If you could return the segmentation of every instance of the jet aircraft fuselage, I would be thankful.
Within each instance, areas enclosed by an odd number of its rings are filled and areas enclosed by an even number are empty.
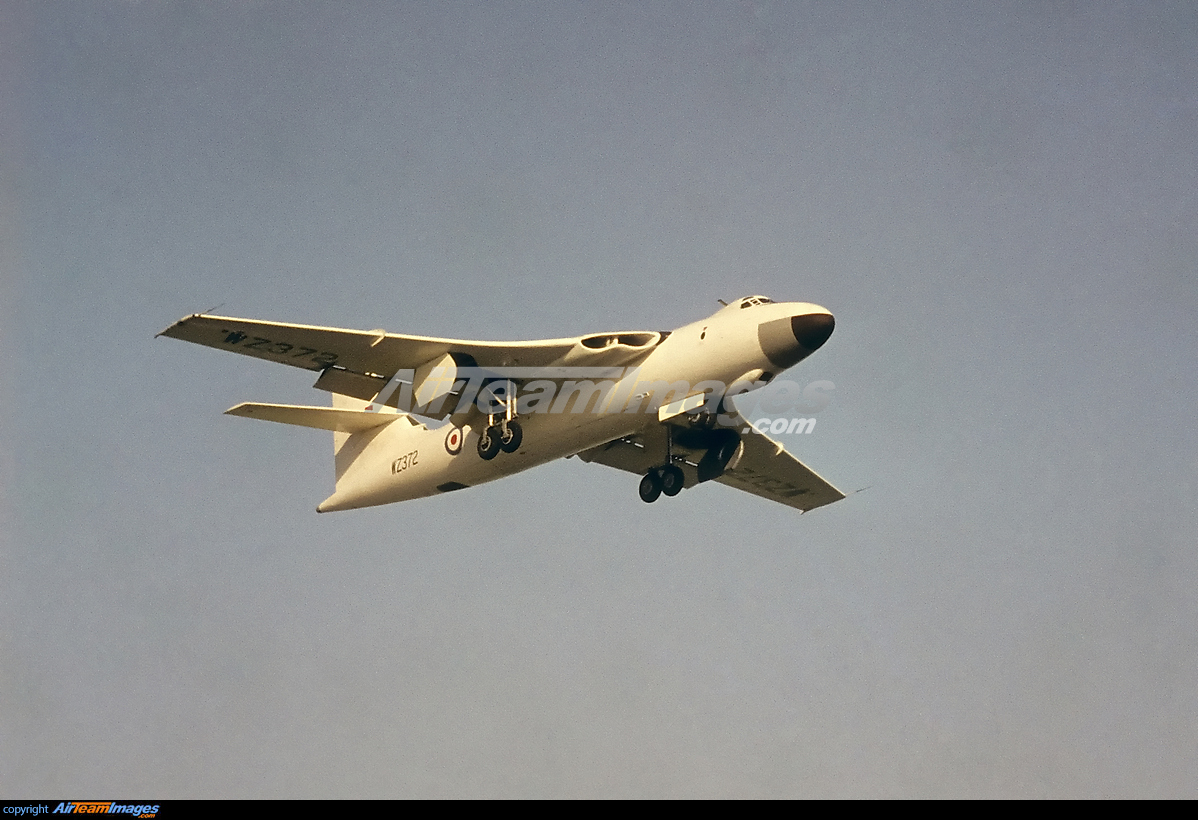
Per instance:
[[[702,319],[667,333],[641,331],[599,334],[540,342],[496,343],[400,336],[380,331],[350,331],[207,316],[185,317],[162,334],[323,372],[315,386],[333,392],[333,408],[246,404],[230,409],[231,414],[334,430],[336,490],[317,507],[320,512],[358,508],[437,495],[481,484],[570,455],[643,474],[640,496],[647,502],[712,479],[806,510],[844,497],[734,412],[734,396],[760,387],[822,346],[834,329],[833,315],[823,307],[804,302],[776,303],[763,297],[745,297]]]

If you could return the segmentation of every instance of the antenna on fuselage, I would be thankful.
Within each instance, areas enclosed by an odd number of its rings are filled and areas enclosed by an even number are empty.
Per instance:
[[[728,303],[721,299],[717,299],[717,302],[724,306],[728,306]]]

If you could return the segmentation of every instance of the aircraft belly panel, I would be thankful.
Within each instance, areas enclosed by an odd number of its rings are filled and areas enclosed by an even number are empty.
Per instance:
[[[353,463],[337,483],[335,493],[318,507],[322,511],[357,508],[425,497],[489,482],[572,454],[625,434],[642,420],[639,416],[618,414],[535,414],[519,418],[524,430],[523,445],[514,453],[501,453],[491,461],[482,460],[477,451],[479,431],[470,426],[456,428],[452,424],[431,428],[421,425],[390,425],[379,432],[357,453]]]

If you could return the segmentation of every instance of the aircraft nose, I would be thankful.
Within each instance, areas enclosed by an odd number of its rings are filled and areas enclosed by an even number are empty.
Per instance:
[[[775,366],[783,369],[791,367],[811,354],[823,345],[833,332],[835,322],[833,316],[826,312],[810,312],[790,317],[784,317],[768,321],[758,327],[758,337],[761,348],[767,359]]]
[[[826,313],[820,314],[807,314],[792,317],[790,321],[792,332],[797,342],[807,351],[813,352],[819,349],[832,334],[835,326],[835,321],[833,315]]]

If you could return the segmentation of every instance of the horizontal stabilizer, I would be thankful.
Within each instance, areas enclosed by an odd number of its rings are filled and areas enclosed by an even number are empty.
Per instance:
[[[255,403],[246,402],[224,411],[230,415],[345,433],[358,433],[384,425],[406,416],[393,413],[380,413],[338,408]]]

